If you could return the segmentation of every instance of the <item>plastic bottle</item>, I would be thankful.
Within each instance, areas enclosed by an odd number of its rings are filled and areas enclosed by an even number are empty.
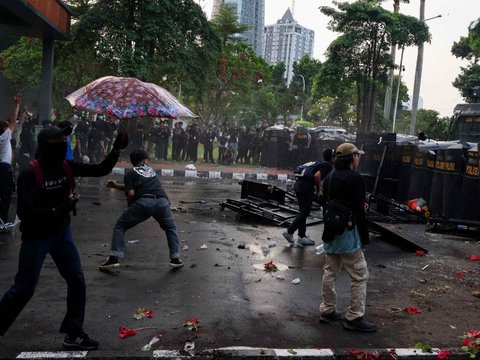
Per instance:
[[[324,244],[321,244],[315,248],[317,256],[318,255],[319,255],[323,253],[324,253],[325,249],[324,251]]]

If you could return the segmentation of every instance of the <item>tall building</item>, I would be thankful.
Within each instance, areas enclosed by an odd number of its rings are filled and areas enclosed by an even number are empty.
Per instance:
[[[282,62],[285,64],[286,70],[284,76],[288,85],[290,84],[293,74],[293,66],[294,62],[299,62],[304,55],[306,55],[311,58],[313,56],[314,36],[314,31],[306,28],[298,24],[294,19],[289,8],[283,16],[276,24],[267,26],[265,28],[264,52],[263,57],[270,66]]]
[[[251,45],[257,55],[261,56],[263,52],[265,8],[265,0],[214,0],[212,14],[212,18],[216,16],[221,5],[224,4],[231,6],[237,15],[237,19],[238,23],[249,26],[249,30],[240,35],[244,38],[245,42]]]

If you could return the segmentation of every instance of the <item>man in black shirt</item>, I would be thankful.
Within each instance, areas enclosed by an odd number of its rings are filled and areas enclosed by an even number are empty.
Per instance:
[[[325,225],[322,237],[326,256],[322,281],[322,301],[320,305],[320,322],[327,323],[342,319],[342,313],[336,310],[337,302],[337,293],[335,287],[336,279],[343,268],[350,276],[350,299],[348,309],[343,319],[343,327],[348,330],[364,332],[375,332],[377,328],[374,324],[364,319],[367,288],[369,273],[364,254],[364,247],[369,243],[369,235],[365,213],[368,208],[365,195],[365,186],[362,176],[357,171],[361,156],[364,152],[351,143],[343,143],[336,148],[335,170],[331,172],[325,181],[326,185],[324,190],[327,201],[334,200],[349,208],[352,214],[351,224],[346,227],[341,233],[336,229],[332,229]]]
[[[171,211],[169,199],[154,170],[148,164],[148,154],[143,150],[133,150],[129,157],[134,168],[127,171],[124,177],[124,184],[120,184],[112,180],[107,181],[108,187],[124,190],[127,197],[128,207],[117,221],[114,227],[113,232],[110,255],[105,263],[99,265],[99,270],[105,270],[121,266],[120,265],[118,258],[124,256],[125,246],[125,232],[136,225],[152,217],[158,222],[162,230],[164,230],[166,235],[170,253],[170,261],[169,265],[174,268],[178,268],[183,266],[183,262],[179,259],[179,241],[176,230],[176,225]]]
[[[287,241],[291,244],[294,244],[293,233],[298,230],[298,239],[297,244],[300,248],[306,245],[314,245],[315,241],[306,236],[306,221],[310,213],[314,199],[320,199],[321,193],[321,181],[329,174],[332,169],[332,164],[335,158],[335,149],[328,149],[323,152],[324,162],[313,162],[310,169],[306,169],[304,176],[299,176],[296,181],[294,187],[299,206],[300,213],[296,217],[292,223],[282,234]]]
[[[73,239],[70,226],[70,212],[74,210],[79,197],[73,192],[73,177],[98,177],[107,175],[117,162],[120,152],[129,143],[126,133],[120,133],[114,143],[112,151],[102,163],[93,165],[83,164],[65,160],[67,146],[66,139],[72,128],[61,129],[53,126],[43,129],[38,136],[38,146],[35,162],[20,174],[18,181],[17,215],[21,221],[22,241],[20,250],[18,270],[14,283],[0,301],[0,335],[4,335],[10,326],[28,302],[34,293],[43,263],[47,254],[51,255],[60,273],[67,283],[67,311],[59,331],[66,334],[63,342],[64,346],[73,349],[92,350],[97,348],[99,343],[89,337],[83,330],[86,296],[85,281],[79,254]]]

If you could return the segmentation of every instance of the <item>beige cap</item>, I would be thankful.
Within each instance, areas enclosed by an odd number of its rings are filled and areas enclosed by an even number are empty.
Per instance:
[[[343,143],[337,147],[335,156],[338,157],[350,155],[356,153],[360,154],[364,154],[365,152],[361,150],[358,149],[354,144],[350,143]]]

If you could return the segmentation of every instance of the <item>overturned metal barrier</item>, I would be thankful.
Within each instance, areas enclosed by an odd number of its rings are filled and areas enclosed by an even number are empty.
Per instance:
[[[226,208],[237,212],[238,214],[251,216],[256,219],[273,223],[274,225],[286,227],[290,225],[299,213],[298,203],[294,194],[281,189],[275,186],[247,180],[241,182],[242,187],[240,200],[228,199],[220,204],[222,211]],[[315,212],[321,209],[317,204],[312,209],[313,214],[307,218],[307,226],[317,224],[322,222],[321,213],[316,214]]]

